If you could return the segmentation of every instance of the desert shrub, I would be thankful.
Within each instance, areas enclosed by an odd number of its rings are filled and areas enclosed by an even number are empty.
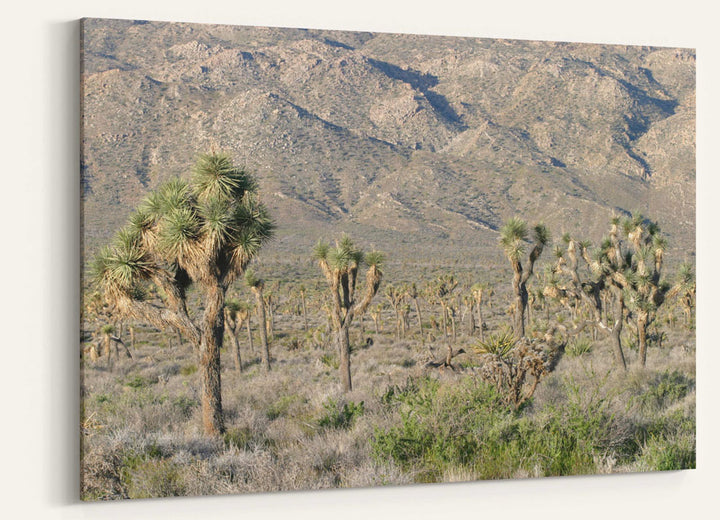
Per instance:
[[[519,408],[527,402],[533,395],[540,381],[547,373],[544,354],[540,345],[525,341],[518,342],[511,331],[507,331],[490,335],[486,342],[481,342],[474,346],[482,361],[480,372],[481,377],[487,382],[493,385],[504,398],[507,403]]]
[[[364,414],[365,410],[363,401],[357,403],[350,401],[343,403],[342,406],[335,400],[331,398],[323,403],[324,413],[318,418],[318,424],[321,428],[348,429],[353,425],[358,417]]]
[[[403,387],[392,387],[381,399],[385,406],[398,412],[400,422],[386,429],[376,428],[371,440],[372,456],[379,462],[390,458],[404,470],[415,472],[418,482],[440,481],[447,472],[462,472],[480,478],[509,478],[519,474],[542,476],[592,473],[596,471],[595,462],[612,449],[624,450],[626,445],[616,446],[614,421],[606,399],[586,401],[572,394],[579,390],[569,385],[565,388],[568,398],[565,406],[547,405],[532,415],[518,410],[491,384],[466,377],[459,385],[443,386],[433,379],[411,380]]]
[[[640,401],[644,407],[652,409],[660,409],[685,397],[689,392],[693,385],[693,381],[685,375],[676,370],[671,371],[667,370],[656,376],[654,380],[650,383],[649,387],[640,397]]]
[[[339,361],[336,355],[332,354],[326,354],[321,355],[320,359],[321,363],[336,371],[339,367]]]
[[[129,498],[148,498],[186,495],[185,488],[181,476],[178,465],[169,460],[157,459],[150,459],[139,462],[131,468],[125,468],[122,480]]]
[[[573,357],[580,357],[590,353],[592,349],[592,344],[590,340],[586,338],[577,338],[576,340],[568,344],[565,348],[565,352],[568,356]]]
[[[172,405],[183,417],[187,419],[192,415],[193,411],[199,404],[196,400],[186,396],[179,396],[172,399]]]
[[[641,468],[653,471],[660,471],[690,469],[694,469],[696,465],[696,454],[695,439],[694,435],[682,435],[677,437],[657,436],[651,436],[647,441],[643,449],[639,460]]]
[[[183,365],[180,369],[180,374],[184,376],[188,376],[193,374],[197,372],[198,368],[196,364],[191,363],[189,364]]]
[[[482,436],[481,432],[486,426],[513,414],[495,388],[489,385],[468,380],[456,387],[444,387],[436,380],[431,378],[410,379],[402,386],[392,386],[380,399],[387,408],[398,410],[401,423],[386,430],[376,428],[371,443],[374,458],[379,462],[390,457],[404,470],[415,469],[419,472],[418,480],[422,482],[436,481],[441,477],[446,467],[471,465],[482,448],[479,442]]]
[[[290,395],[282,396],[267,408],[266,413],[268,419],[273,420],[288,414],[288,412],[293,405],[304,400],[298,395],[292,394]]]
[[[146,388],[153,384],[157,382],[150,379],[139,374],[131,374],[123,381],[123,385],[131,388],[136,389]]]
[[[225,446],[229,448],[233,447],[242,451],[251,450],[258,448],[268,448],[274,445],[273,440],[267,437],[264,432],[260,432],[247,427],[228,429],[223,435],[223,439]]]
[[[185,494],[178,465],[169,460],[163,458],[162,450],[155,444],[151,444],[138,448],[129,449],[123,455],[119,471],[119,479],[125,494],[130,498],[149,498],[154,497],[177,496]]]

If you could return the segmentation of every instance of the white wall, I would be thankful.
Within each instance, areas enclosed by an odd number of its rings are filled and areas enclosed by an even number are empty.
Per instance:
[[[254,2],[203,0],[118,0],[111,6],[95,0],[16,0],[3,6],[0,35],[1,143],[4,161],[0,176],[4,230],[1,251],[4,278],[0,286],[2,418],[0,429],[0,514],[7,518],[195,518],[261,517],[266,518],[443,518],[457,514],[474,517],[593,518],[702,518],[715,516],[720,459],[714,433],[718,432],[718,349],[712,331],[718,304],[709,297],[719,284],[710,278],[713,254],[719,253],[709,226],[718,219],[716,168],[712,161],[718,138],[718,22],[709,2],[603,0],[587,5],[581,1],[497,0],[487,7],[470,0],[366,0],[347,3],[340,0],[258,0]],[[83,16],[280,26],[696,47],[698,51],[698,269],[699,273],[698,410],[698,469],[694,471],[640,475],[547,479],[379,489],[145,501],[88,505],[78,503],[78,369],[74,351],[77,339],[78,285],[78,27],[76,20]]]

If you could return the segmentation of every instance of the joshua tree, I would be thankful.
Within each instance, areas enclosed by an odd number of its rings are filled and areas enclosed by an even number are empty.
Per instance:
[[[129,224],[117,234],[114,243],[100,252],[94,262],[95,278],[106,296],[123,314],[150,322],[159,328],[176,327],[192,344],[197,354],[200,367],[203,429],[206,434],[215,435],[224,431],[221,396],[220,355],[224,333],[224,314],[225,294],[230,283],[243,272],[265,242],[271,237],[274,226],[264,206],[256,200],[256,182],[248,172],[234,166],[228,155],[213,152],[200,155],[194,166],[192,179],[189,183],[179,179],[170,180],[150,195],[130,218]],[[201,290],[204,300],[204,311],[201,319],[195,320],[187,313],[186,290],[194,282]],[[147,295],[154,285],[162,296],[160,305],[148,300]]]
[[[388,302],[394,310],[396,319],[395,334],[395,338],[398,339],[401,337],[401,332],[405,332],[401,322],[401,308],[404,303],[405,293],[402,289],[390,284],[385,286],[384,292]]]
[[[550,241],[550,236],[546,227],[542,224],[535,225],[533,229],[533,247],[530,253],[525,268],[520,262],[525,250],[525,242],[528,236],[527,223],[520,218],[514,217],[507,221],[501,229],[501,245],[513,269],[513,278],[512,285],[514,297],[514,337],[519,340],[525,336],[525,316],[528,300],[527,282],[533,274],[534,265],[542,253],[545,246]]]
[[[264,280],[258,278],[252,270],[247,270],[245,274],[245,282],[251,290],[255,298],[259,324],[259,328],[262,348],[261,353],[263,365],[267,371],[271,371],[270,359],[266,313],[265,308],[265,301],[263,296]]]
[[[381,324],[380,322],[382,314],[383,308],[383,304],[379,303],[371,309],[371,317],[374,323],[375,330],[376,334],[379,334],[381,330]]]
[[[334,248],[320,240],[314,250],[314,255],[330,287],[331,305],[331,322],[340,358],[340,369],[343,388],[345,392],[352,390],[350,366],[350,351],[349,328],[355,316],[361,315],[365,312],[379,288],[382,276],[380,269],[384,256],[378,252],[372,252],[365,254],[353,244],[349,237],[343,236]],[[356,292],[358,272],[362,264],[367,264],[364,293],[359,298]]]
[[[419,302],[419,293],[416,285],[417,284],[413,283],[407,287],[407,291],[406,293],[409,298],[413,300],[417,316],[418,322],[418,328],[420,335],[421,341],[424,342],[424,338],[422,321],[422,317],[421,310]]]
[[[477,310],[477,325],[480,330],[480,337],[481,341],[485,341],[484,334],[484,320],[482,310],[483,298],[486,296],[490,289],[488,285],[484,283],[475,283],[471,289],[472,295],[475,301],[475,307]]]
[[[681,265],[678,271],[675,283],[669,292],[668,297],[677,297],[681,306],[682,306],[685,319],[685,326],[689,328],[692,322],[692,311],[695,303],[696,287],[696,282],[692,264],[686,262]]]
[[[237,300],[228,298],[225,304],[225,323],[234,346],[233,356],[235,367],[238,371],[242,372],[242,363],[238,336],[246,320],[248,320],[250,313],[250,307],[246,304]]]
[[[616,359],[619,365],[626,369],[621,337],[627,307],[633,310],[638,338],[640,364],[644,366],[647,352],[647,327],[652,323],[657,309],[664,301],[669,287],[660,279],[666,242],[660,235],[660,229],[655,223],[647,222],[640,214],[628,219],[612,218],[609,233],[593,258],[589,252],[589,242],[577,242],[567,234],[562,237],[567,246],[567,252],[559,252],[555,272],[564,272],[570,276],[571,285],[564,290],[576,301],[582,301],[591,312],[593,322],[600,330],[611,333]],[[613,323],[610,327],[604,323],[603,312],[608,292],[614,301]],[[584,277],[579,270],[579,258],[583,259],[589,268],[589,273]]]
[[[614,273],[614,279],[624,290],[630,307],[634,312],[638,337],[639,363],[645,367],[647,351],[647,333],[648,327],[654,320],[657,310],[664,302],[670,287],[661,277],[662,273],[664,252],[667,246],[665,238],[661,236],[659,226],[654,222],[646,221],[642,215],[636,214],[631,218],[623,220],[623,233],[627,241],[627,247],[624,255],[625,273]]]
[[[447,325],[450,302],[453,292],[457,286],[458,282],[453,275],[442,275],[432,282],[428,288],[428,296],[431,301],[440,305],[442,310],[442,317],[443,335],[447,338]]]

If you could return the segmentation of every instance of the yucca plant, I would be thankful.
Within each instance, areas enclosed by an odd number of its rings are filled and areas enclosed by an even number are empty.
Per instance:
[[[508,329],[498,333],[490,334],[486,342],[479,342],[473,346],[483,361],[479,374],[486,381],[495,386],[506,402],[518,409],[532,397],[540,381],[547,373],[544,354],[540,347],[529,342],[525,339],[520,340],[516,339],[514,331]]]
[[[480,354],[487,354],[501,358],[505,358],[515,346],[517,342],[512,331],[508,330],[505,330],[498,333],[490,334],[487,341],[481,341],[474,345],[474,349]]]
[[[511,217],[501,229],[500,243],[513,269],[512,287],[514,296],[513,321],[513,328],[516,339],[525,338],[525,316],[528,303],[528,294],[527,285],[528,281],[533,274],[534,265],[542,253],[544,248],[550,242],[550,235],[548,229],[542,224],[535,225],[532,230],[533,246],[528,256],[527,261],[524,268],[521,261],[524,254],[529,231],[525,221],[517,217]]]
[[[257,201],[257,184],[250,173],[235,166],[227,154],[212,152],[199,155],[193,168],[191,182],[173,178],[150,194],[130,218],[127,226],[118,232],[112,244],[102,249],[93,262],[94,278],[106,297],[123,314],[146,321],[160,328],[175,327],[191,342],[198,356],[201,378],[202,412],[203,431],[210,436],[224,432],[221,397],[220,352],[223,343],[225,295],[229,285],[245,271],[250,261],[257,256],[263,244],[272,237],[274,225],[264,205]],[[193,284],[200,288],[204,298],[204,314],[198,319],[191,318],[186,308],[186,289]],[[153,287],[162,295],[160,306],[146,296]]]
[[[341,373],[342,385],[345,392],[352,390],[349,329],[354,317],[362,315],[367,309],[378,290],[382,279],[381,266],[384,260],[384,254],[375,251],[365,254],[357,248],[349,237],[344,235],[333,247],[320,240],[314,250],[314,257],[326,278],[330,289],[330,319],[340,359],[339,368]],[[364,294],[357,296],[356,291],[358,272],[362,265],[366,265]]]

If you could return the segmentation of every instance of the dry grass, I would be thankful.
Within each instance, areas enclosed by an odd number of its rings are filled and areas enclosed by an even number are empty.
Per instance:
[[[258,348],[253,354],[243,345],[244,372],[235,371],[229,351],[223,351],[222,390],[227,432],[223,438],[205,438],[201,433],[197,365],[189,345],[177,346],[176,338],[148,329],[139,333],[134,359],[117,359],[109,370],[103,360],[85,363],[83,387],[83,498],[91,500],[182,495],[198,495],[407,484],[430,478],[420,466],[373,455],[373,439],[378,431],[388,432],[402,420],[399,411],[383,404],[383,397],[391,387],[402,387],[409,379],[429,375],[449,392],[463,381],[478,378],[476,354],[462,354],[453,360],[456,370],[427,368],[427,361],[444,359],[446,339],[437,334],[437,339],[423,343],[413,334],[396,342],[389,327],[374,337],[374,345],[354,350],[352,360],[354,391],[343,395],[337,371],[324,360],[334,355],[332,347],[323,348],[301,340],[298,348],[292,340],[303,338],[301,321],[296,315],[276,315],[276,339],[272,346],[273,370],[268,373],[261,367]],[[542,381],[530,403],[518,413],[532,423],[547,415],[550,406],[562,407],[571,396],[581,408],[601,403],[611,420],[609,450],[595,454],[590,472],[603,473],[666,469],[675,461],[668,453],[687,458],[691,451],[694,465],[694,349],[691,334],[681,330],[670,333],[663,349],[651,348],[646,369],[635,368],[635,353],[628,352],[629,371],[625,375],[614,368],[609,344],[594,341],[592,350],[578,357],[563,356],[554,371]],[[432,480],[451,482],[473,480],[488,475],[487,469],[449,464],[432,473]],[[499,473],[516,479],[545,475],[540,467],[519,467]],[[459,335],[453,348],[469,351],[477,339]],[[489,317],[490,328],[498,330],[505,317],[499,314]],[[363,343],[357,330],[351,341],[355,346]]]

